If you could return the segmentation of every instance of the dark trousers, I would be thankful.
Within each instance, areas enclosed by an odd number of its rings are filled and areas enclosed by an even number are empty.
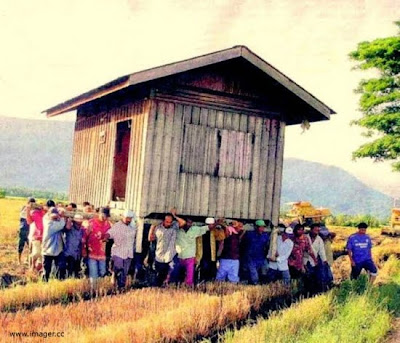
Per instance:
[[[29,226],[27,223],[26,219],[22,218],[20,218],[19,234],[18,249],[18,253],[21,254],[26,244],[28,247],[29,241],[28,243]]]
[[[217,262],[202,258],[200,262],[199,271],[199,281],[202,282],[202,281],[206,282],[215,280],[216,274],[217,272],[216,263]]]
[[[53,256],[43,255],[43,259],[44,275],[44,282],[48,282],[50,276],[53,263],[53,260],[56,268],[56,275],[57,279],[61,280],[65,279],[66,271],[66,266],[64,253],[61,253],[57,256]]]
[[[80,277],[81,265],[81,258],[79,258],[75,259],[74,257],[70,256],[66,256],[66,269],[69,277],[73,277],[78,278]]]
[[[117,256],[112,256],[113,266],[114,275],[117,282],[117,285],[119,289],[121,289],[125,287],[128,273],[131,263],[132,259],[130,258],[123,259]]]
[[[179,280],[179,260],[177,256],[177,254],[170,263],[163,263],[156,261],[155,262],[155,269],[157,273],[156,282],[156,286],[160,287],[161,286],[166,282],[173,282],[177,283]]]

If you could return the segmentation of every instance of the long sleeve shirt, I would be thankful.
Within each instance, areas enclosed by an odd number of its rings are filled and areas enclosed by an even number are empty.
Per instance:
[[[245,252],[246,256],[249,260],[256,261],[260,261],[265,260],[266,256],[268,252],[268,248],[270,239],[269,233],[265,232],[260,234],[255,230],[253,231],[247,231],[244,235],[242,240],[245,247]]]
[[[276,270],[283,271],[289,270],[288,265],[288,259],[291,254],[294,244],[292,240],[288,238],[284,241],[283,242],[282,236],[278,236],[277,239],[277,250],[278,256],[275,261],[270,261],[269,264],[269,268]]]
[[[83,227],[79,227],[75,224],[73,224],[71,228],[72,229],[65,229],[65,242],[66,242],[64,250],[65,256],[70,256],[74,258],[74,259],[78,259],[81,258],[82,254],[82,240],[85,233]]]
[[[46,256],[57,256],[63,251],[64,247],[64,243],[62,235],[62,231],[65,225],[65,220],[61,218],[60,220],[52,220],[45,215],[43,222],[43,229],[42,250],[42,254]]]
[[[320,236],[316,236],[313,242],[312,239],[310,235],[307,235],[308,238],[312,249],[316,258],[320,257],[323,263],[327,261],[324,243],[321,237]],[[304,255],[304,259],[303,260],[304,264],[307,264],[307,262],[310,262],[311,266],[315,266],[316,264],[314,260],[307,251]]]
[[[84,240],[86,244],[88,252],[88,257],[92,259],[99,260],[106,260],[105,245],[106,245],[105,240],[105,235],[112,225],[107,221],[101,221],[95,218],[89,221],[89,227],[92,230],[86,230],[85,233]]]
[[[186,231],[182,228],[177,232],[176,245],[176,250],[178,254],[179,258],[183,259],[192,258],[196,256],[196,238],[201,236],[205,234],[209,230],[208,226],[192,226]]]

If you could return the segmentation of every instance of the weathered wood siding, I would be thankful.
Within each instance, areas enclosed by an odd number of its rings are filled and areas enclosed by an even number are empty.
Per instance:
[[[70,200],[79,204],[87,200],[97,206],[108,205],[111,199],[111,186],[114,163],[114,158],[117,123],[121,121],[131,120],[131,134],[129,154],[128,174],[126,188],[125,207],[138,211],[140,206],[144,167],[145,132],[146,132],[148,105],[148,101],[138,101],[103,112],[89,113],[78,112],[75,129],[70,188]]]
[[[177,101],[155,98],[151,102],[147,126],[146,149],[144,162],[145,168],[140,215],[147,215],[153,212],[164,213],[176,206],[180,213],[187,215],[253,219],[261,218],[272,219],[277,224],[279,213],[285,123],[275,119],[271,119],[261,115],[220,110]]]

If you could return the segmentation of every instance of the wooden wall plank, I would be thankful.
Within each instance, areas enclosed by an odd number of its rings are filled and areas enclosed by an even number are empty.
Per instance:
[[[259,187],[263,187],[258,183],[260,162],[261,142],[262,118],[257,117],[255,124],[255,133],[253,149],[252,156],[252,178],[250,187],[249,206],[249,217],[255,219],[257,215],[257,207],[258,191]]]
[[[271,218],[265,215],[265,208],[270,206],[271,202],[265,186],[267,179],[267,169],[270,162],[269,157],[269,147],[270,125],[270,120],[266,118],[267,119],[263,119],[263,124],[261,134],[261,141],[260,160],[259,171],[258,184],[262,185],[259,189],[257,199],[257,213],[256,215],[258,218],[269,219]]]
[[[274,188],[273,193],[272,217],[272,222],[277,226],[279,219],[280,207],[281,193],[282,181],[282,177],[284,158],[284,151],[285,129],[285,123],[280,121],[279,126],[279,133],[277,139],[276,161],[275,178]]]
[[[267,172],[266,191],[266,200],[267,198],[265,209],[265,217],[270,219],[272,216],[272,209],[273,191],[275,180],[275,170],[277,161],[276,156],[276,148],[277,136],[279,127],[279,123],[276,119],[272,119],[270,129],[271,127],[270,135],[268,151],[269,149],[269,160]]]

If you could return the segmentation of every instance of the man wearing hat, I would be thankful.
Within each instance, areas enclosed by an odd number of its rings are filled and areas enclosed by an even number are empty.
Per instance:
[[[119,290],[125,289],[127,276],[134,253],[135,242],[137,229],[134,221],[135,215],[133,211],[129,210],[125,210],[122,215],[122,219],[111,227],[105,235],[105,239],[113,239],[113,244],[111,250],[111,256],[113,263],[114,280],[117,282],[117,286]]]
[[[242,242],[244,250],[244,261],[247,266],[249,281],[250,284],[258,284],[262,276],[262,272],[264,268],[266,260],[266,256],[268,252],[268,248],[270,239],[270,233],[265,231],[267,225],[264,220],[259,219],[255,223],[255,229],[252,231],[246,231],[242,239]]]
[[[65,232],[65,245],[64,252],[66,259],[66,265],[68,276],[78,278],[80,273],[81,268],[82,250],[82,240],[85,232],[82,224],[83,220],[83,216],[79,214],[75,214],[72,220],[68,218],[64,232]]]
[[[290,276],[288,264],[288,259],[292,251],[294,242],[288,237],[293,234],[293,229],[288,226],[282,234],[277,237],[277,248],[276,257],[269,257],[269,267],[267,277],[268,282],[273,282],[280,279],[283,279],[284,284],[288,286],[290,283],[291,278]]]

